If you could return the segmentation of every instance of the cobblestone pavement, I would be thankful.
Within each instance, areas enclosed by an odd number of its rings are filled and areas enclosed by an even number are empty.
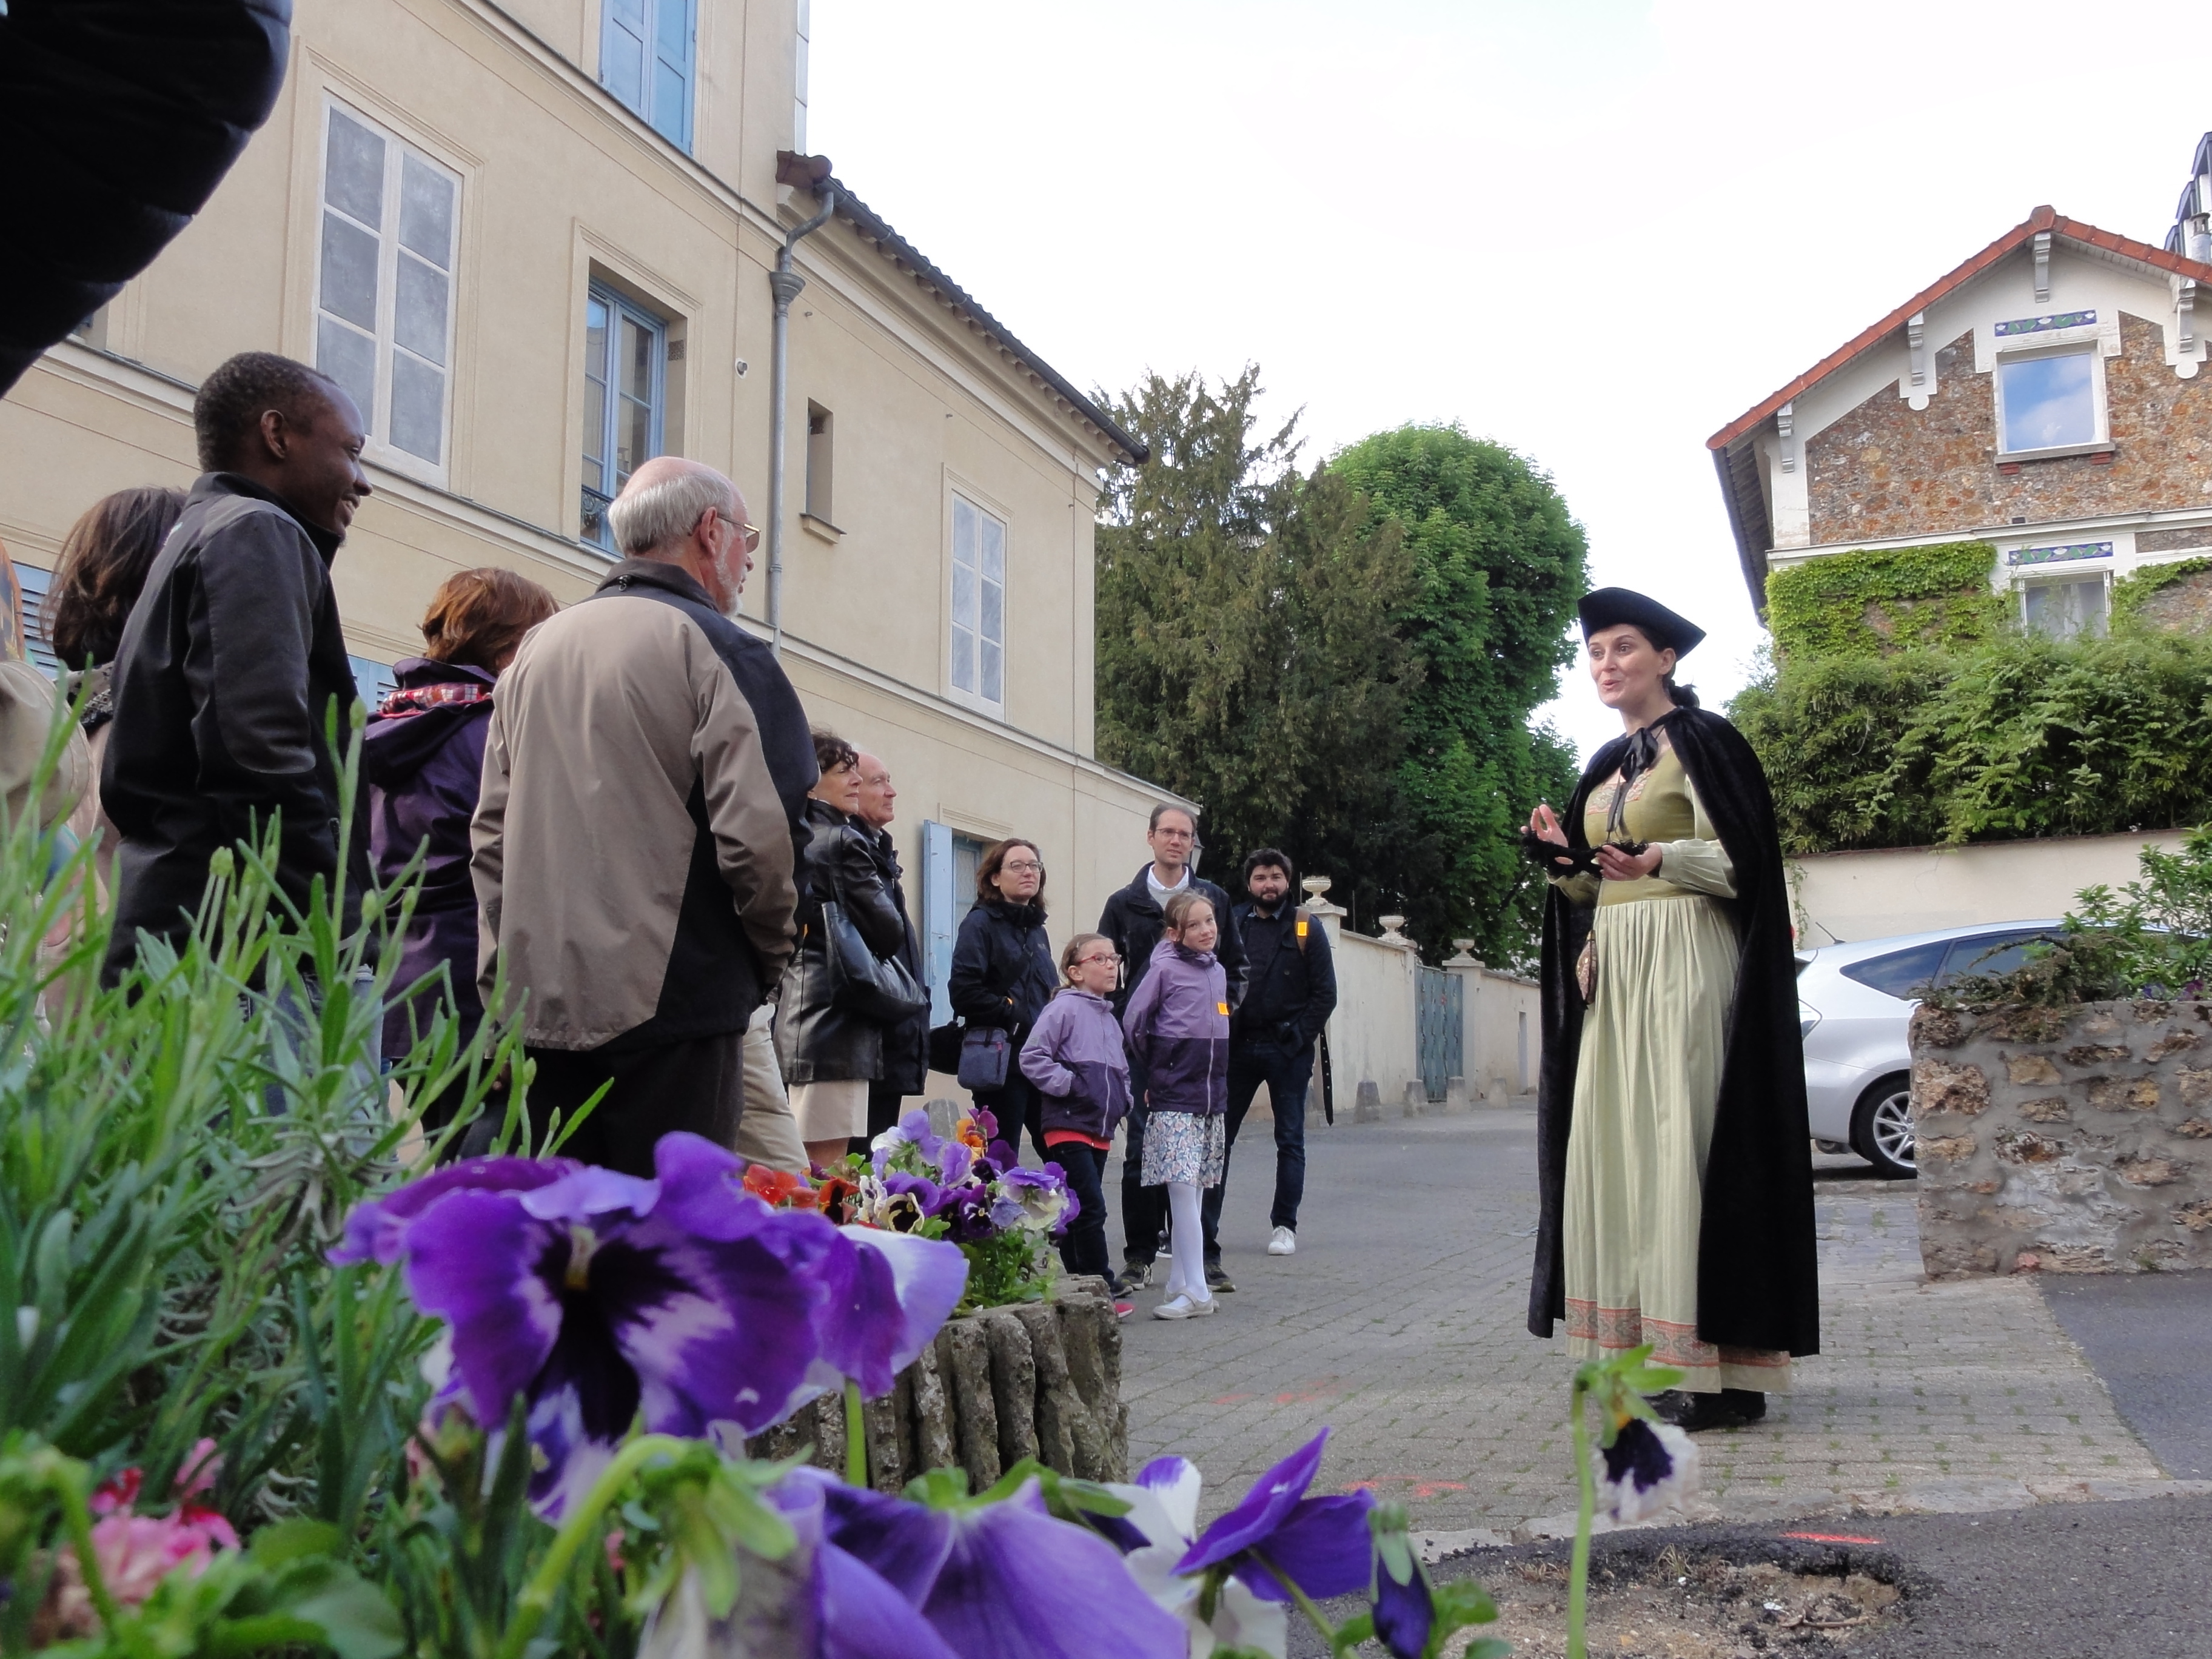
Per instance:
[[[1565,1409],[1570,1371],[1562,1344],[1531,1339],[1522,1327],[1536,1214],[1533,1111],[1519,1108],[1312,1129],[1297,1255],[1265,1255],[1273,1148],[1265,1118],[1255,1115],[1240,1137],[1223,1226],[1225,1264],[1239,1285],[1213,1319],[1178,1323],[1150,1319],[1158,1291],[1143,1291],[1126,1331],[1124,1378],[1133,1463],[1169,1450],[1191,1457],[1206,1472],[1206,1513],[1225,1508],[1259,1473],[1326,1424],[1334,1431],[1321,1484],[1340,1490],[1359,1483],[1408,1504],[1417,1526],[1434,1534],[1552,1532],[1574,1501]],[[1794,1394],[1771,1396],[1764,1424],[1701,1437],[1705,1492],[1693,1515],[1750,1520],[1856,1507],[1877,1511],[1980,1510],[2070,1498],[2143,1496],[2172,1488],[2028,1281],[1921,1282],[1910,1185],[1838,1180],[1825,1168],[1817,1190],[1823,1295],[1823,1354],[1797,1364]]]

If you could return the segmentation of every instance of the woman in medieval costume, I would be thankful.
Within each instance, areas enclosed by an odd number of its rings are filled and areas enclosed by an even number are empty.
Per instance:
[[[1703,631],[1656,602],[1626,589],[1599,589],[1579,602],[1589,663],[1601,700],[1621,714],[1626,733],[1597,752],[1562,819],[1540,805],[1528,823],[1528,851],[1551,880],[1543,932],[1539,1154],[1542,1204],[1528,1328],[1546,1338],[1564,1317],[1572,1357],[1589,1360],[1650,1343],[1654,1362],[1680,1369],[1684,1383],[1653,1403],[1662,1414],[1691,1430],[1736,1425],[1764,1416],[1767,1391],[1788,1389],[1792,1358],[1818,1352],[1818,1304],[1809,1143],[1787,887],[1767,781],[1748,743],[1673,678],[1676,660],[1702,640]]]

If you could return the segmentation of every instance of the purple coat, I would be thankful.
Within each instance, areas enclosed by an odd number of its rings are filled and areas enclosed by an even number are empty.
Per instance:
[[[1149,1109],[1208,1115],[1224,1115],[1230,1022],[1225,972],[1212,951],[1194,951],[1164,938],[1154,948],[1146,973],[1127,1001],[1122,1019],[1130,1048],[1146,1067]]]
[[[446,963],[465,1038],[483,1018],[477,988],[477,906],[470,873],[470,823],[478,799],[495,677],[481,669],[414,657],[394,665],[398,686],[366,722],[362,773],[370,787],[371,850],[379,882],[394,881],[427,842],[422,891],[404,939],[394,986],[402,989]],[[398,1059],[412,1044],[409,1005],[400,1000],[386,1012],[384,1056]]]
[[[1039,1015],[1019,1054],[1020,1070],[1042,1093],[1042,1131],[1068,1130],[1109,1141],[1129,1106],[1128,1068],[1121,1029],[1106,999],[1071,987],[1057,993]]]

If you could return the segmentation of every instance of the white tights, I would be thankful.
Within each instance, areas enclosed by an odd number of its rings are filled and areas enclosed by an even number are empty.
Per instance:
[[[1204,1274],[1200,1193],[1195,1182],[1170,1182],[1167,1189],[1171,1221],[1170,1268],[1165,1289],[1170,1300],[1180,1294],[1198,1304],[1212,1300]]]

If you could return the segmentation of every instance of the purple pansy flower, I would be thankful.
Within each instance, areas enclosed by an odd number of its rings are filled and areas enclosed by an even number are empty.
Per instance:
[[[454,1193],[465,1190],[526,1191],[551,1184],[586,1167],[571,1159],[500,1157],[464,1160],[402,1187],[380,1199],[358,1205],[347,1218],[343,1242],[328,1253],[329,1261],[342,1267],[370,1261],[386,1265],[400,1257],[407,1229],[435,1203]]]
[[[917,1607],[946,1646],[963,1659],[1184,1659],[1189,1647],[1182,1624],[1152,1603],[1111,1547],[1086,1529],[1051,1517],[1032,1480],[1005,1501],[939,1511],[900,1498],[835,1485],[814,1471],[799,1469],[791,1478],[823,1491],[825,1543],[847,1553]]]
[[[1013,1216],[1000,1224],[1003,1225],[1023,1225],[1039,1231],[1059,1231],[1079,1212],[1079,1202],[1067,1187],[1064,1168],[1054,1162],[1036,1171],[1020,1166],[1008,1168],[1001,1179],[1002,1188],[1017,1206]]]
[[[965,1256],[954,1245],[908,1234],[858,1225],[839,1228],[837,1239],[822,1258],[818,1273],[825,1290],[817,1323],[822,1363],[841,1377],[857,1381],[865,1397],[877,1398],[890,1391],[897,1375],[931,1343],[964,1293],[969,1269]]]
[[[801,1396],[819,1345],[817,1304],[823,1266],[842,1241],[829,1222],[806,1212],[775,1211],[741,1188],[742,1162],[700,1137],[681,1133],[665,1135],[655,1148],[656,1180],[641,1180],[592,1166],[571,1166],[544,1185],[501,1189],[449,1186],[406,1227],[398,1244],[415,1302],[451,1326],[454,1382],[478,1422],[496,1429],[518,1394],[526,1398],[527,1431],[544,1460],[532,1478],[532,1500],[550,1516],[592,1480],[641,1412],[648,1431],[702,1438],[722,1423],[750,1435],[780,1419]]]
[[[1309,1498],[1304,1494],[1317,1473],[1328,1431],[1325,1428],[1314,1440],[1265,1474],[1242,1502],[1208,1527],[1175,1568],[1179,1574],[1194,1574],[1224,1565],[1257,1595],[1269,1601],[1289,1601],[1289,1594],[1269,1568],[1278,1569],[1310,1597],[1318,1600],[1365,1589],[1370,1583],[1372,1543],[1366,1516],[1375,1500],[1364,1491],[1340,1497]]]
[[[1370,1516],[1376,1542],[1376,1561],[1371,1595],[1375,1633],[1395,1659],[1419,1659],[1426,1651],[1437,1615],[1431,1588],[1408,1533],[1407,1514],[1402,1505],[1392,1504],[1381,1507]]]

